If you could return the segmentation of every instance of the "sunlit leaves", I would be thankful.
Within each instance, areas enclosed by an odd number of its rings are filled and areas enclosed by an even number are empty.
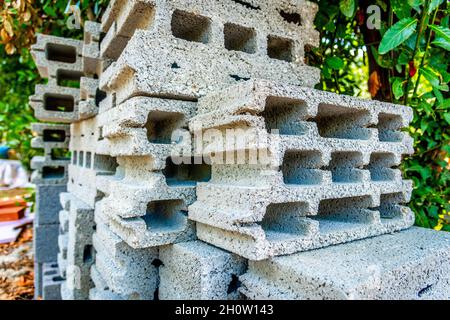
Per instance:
[[[413,35],[416,30],[418,20],[415,18],[409,17],[411,18],[406,18],[401,20],[395,24],[390,28],[386,32],[383,37],[378,50],[380,54],[384,54],[394,49],[398,46],[404,42]]]

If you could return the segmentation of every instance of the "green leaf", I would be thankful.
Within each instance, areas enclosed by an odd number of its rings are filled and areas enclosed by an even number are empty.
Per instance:
[[[431,43],[433,44],[440,47],[446,49],[444,50],[450,51],[450,29],[435,25],[431,25],[430,28],[435,32],[436,36],[435,40]]]
[[[394,81],[392,85],[392,89],[396,100],[398,100],[404,95],[403,88],[403,83],[402,79],[397,77]]]
[[[429,15],[430,14],[437,8],[442,4],[443,0],[431,0],[428,11]]]
[[[382,39],[378,50],[380,54],[384,54],[390,51],[398,46],[412,36],[415,32],[417,24],[417,19],[413,18],[406,18],[401,20],[388,29],[388,30],[384,35]]]
[[[331,68],[335,70],[339,70],[343,68],[344,64],[343,60],[341,58],[337,57],[327,57],[325,63]]]
[[[409,5],[403,0],[391,0],[391,4],[392,8],[393,11],[400,20],[411,16],[411,9]]]
[[[439,87],[440,85],[440,81],[439,77],[431,68],[427,67],[420,68],[420,70],[421,73],[430,84],[434,87]]]
[[[349,18],[353,17],[354,14],[356,9],[356,5],[355,0],[341,0],[339,5],[340,7],[341,12],[347,17]]]
[[[450,125],[450,113],[448,112],[444,114],[443,117],[448,124]]]

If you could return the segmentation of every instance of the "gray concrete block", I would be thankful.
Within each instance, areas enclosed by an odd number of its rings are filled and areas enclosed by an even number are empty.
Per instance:
[[[84,25],[84,41],[82,51],[82,58],[83,70],[85,74],[90,75],[99,75],[102,70],[100,55],[100,47],[101,29],[101,25],[98,23],[90,21],[86,21]]]
[[[57,260],[58,246],[59,224],[47,225],[38,225],[34,224],[34,245],[35,261],[38,263],[43,263],[52,262]]]
[[[77,121],[80,119],[79,114],[79,109],[78,105],[80,100],[80,92],[79,88],[65,87],[50,83],[46,85],[36,85],[34,95],[30,96],[29,100],[30,106],[35,110],[35,117],[41,121],[64,123],[69,123]]]
[[[36,261],[34,263],[34,300],[38,300],[42,299],[42,293],[43,273],[43,264]]]
[[[118,294],[111,292],[107,284],[100,274],[97,270],[95,265],[94,264],[91,268],[91,276],[95,284],[95,287],[90,290],[89,299],[90,300],[126,300]]]
[[[194,241],[161,247],[159,258],[162,263],[159,274],[160,278],[159,297],[162,300],[235,300],[241,296],[237,290],[238,286],[238,277],[246,271],[247,263],[243,258],[214,247],[200,241]]]
[[[70,125],[57,124],[37,123],[32,123],[31,128],[33,132],[34,136],[31,142],[32,148],[40,149],[44,149],[44,155],[51,155],[52,149],[68,149],[69,145],[70,135]]]
[[[243,285],[239,290],[250,299],[369,299],[396,300],[421,299],[450,299],[450,234],[415,227],[401,232],[353,242],[283,257],[279,257],[264,261],[249,263],[249,271],[239,278]]]
[[[31,48],[31,53],[39,71],[40,75],[44,78],[55,79],[63,73],[76,74],[82,72],[82,60],[81,58],[83,42],[78,40],[71,39],[42,34],[38,34],[36,42]]]
[[[134,249],[129,246],[109,229],[105,224],[98,223],[96,232],[93,237],[93,242],[96,252],[95,270],[99,272],[109,291],[120,296],[128,299],[153,300],[159,284],[158,267],[155,262],[158,258],[158,248],[138,249]],[[94,276],[91,269],[91,275],[94,279]]]
[[[42,295],[43,300],[61,300],[61,285],[65,280],[60,276],[59,271],[57,264],[54,262],[52,263],[47,263],[43,265],[43,297]]]
[[[39,225],[59,224],[59,212],[62,208],[59,202],[59,197],[61,193],[66,192],[66,185],[36,185],[36,200],[35,219],[35,223]]]

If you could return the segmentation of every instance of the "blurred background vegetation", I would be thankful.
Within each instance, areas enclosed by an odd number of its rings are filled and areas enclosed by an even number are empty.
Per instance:
[[[311,0],[320,6],[314,23],[322,38],[320,48],[306,48],[306,63],[322,69],[322,79],[317,89],[408,105],[414,109],[414,119],[408,131],[414,139],[415,154],[405,159],[403,170],[405,177],[414,181],[414,190],[410,205],[416,214],[416,225],[450,231],[450,101],[448,84],[450,80],[449,60],[450,42],[449,15],[450,10],[448,1],[442,0]],[[17,157],[28,167],[30,159],[37,152],[30,148],[30,122],[35,121],[27,99],[34,91],[35,84],[42,82],[29,53],[29,47],[35,40],[36,33],[41,32],[54,35],[82,38],[82,30],[68,30],[65,23],[71,15],[70,9],[72,4],[80,8],[82,21],[98,21],[109,0],[74,1],[58,0],[0,0],[0,144],[6,144],[15,150]]]

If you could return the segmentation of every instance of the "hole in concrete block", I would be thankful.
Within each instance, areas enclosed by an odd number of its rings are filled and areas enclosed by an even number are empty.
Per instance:
[[[280,97],[268,97],[266,100],[265,109],[262,115],[264,117],[267,130],[271,131],[277,129],[279,130],[279,134],[286,135],[303,135],[306,131],[301,120],[303,118],[306,111],[306,104],[304,101],[296,99]]]
[[[204,43],[205,44],[209,42],[211,23],[209,18],[193,13],[188,12],[179,10],[175,10],[172,16],[171,27],[172,33],[175,37],[189,41],[196,42]]]
[[[360,228],[363,226],[377,222],[377,212],[368,209],[372,204],[371,198],[368,196],[362,196],[358,197],[354,197],[331,199],[327,199],[320,202],[318,214],[317,216],[313,216],[310,218],[319,222],[320,233],[334,233],[355,228]]]
[[[164,265],[162,261],[159,259],[154,259],[151,264],[157,268],[158,268],[162,265]]]
[[[267,46],[267,53],[270,58],[287,61],[288,62],[293,62],[293,51],[294,45],[291,39],[284,38],[276,36],[268,36],[267,41],[268,41]]]
[[[115,158],[107,155],[103,155],[95,154],[94,157],[94,170],[100,175],[111,175],[115,174],[118,164]]]
[[[43,132],[43,141],[46,142],[65,142],[66,138],[66,133],[64,130],[44,129]]]
[[[157,111],[154,111],[149,113],[145,127],[147,131],[147,137],[149,142],[157,144],[171,144],[172,134],[177,129],[183,128],[185,125],[185,118],[183,114],[177,113]]]
[[[425,287],[418,291],[417,295],[419,298],[431,291],[432,291],[433,285],[434,284],[432,284],[425,286]]]
[[[75,63],[77,59],[77,55],[76,48],[72,46],[57,44],[48,43],[46,46],[46,56],[47,60],[60,62],[73,64],[74,63]]]
[[[72,164],[75,165],[77,164],[77,158],[78,152],[76,151],[74,151],[72,155]]]
[[[309,185],[320,184],[323,179],[322,171],[317,169],[321,167],[321,153],[317,151],[287,151],[283,159],[282,170],[285,184],[292,184]]]
[[[78,165],[81,167],[85,166],[84,165],[84,153],[85,152],[81,151],[79,153],[79,158]]]
[[[395,172],[392,168],[395,164],[395,158],[394,154],[388,153],[372,153],[370,160],[370,164],[366,167],[370,172],[372,181],[391,181],[395,179]]]
[[[103,131],[103,127],[99,127],[99,136],[98,141],[100,141],[104,140]]]
[[[54,167],[46,166],[48,167],[43,167],[42,171],[42,175],[44,179],[59,179],[64,177],[65,173],[65,168],[63,167]]]
[[[361,182],[363,177],[362,178],[361,170],[357,169],[358,167],[362,166],[362,154],[358,152],[332,152],[332,158],[327,168],[326,169],[331,171],[332,175],[332,181],[336,183],[352,183]]]
[[[86,156],[85,167],[87,168],[91,168],[92,160],[92,153],[90,152],[86,152]]]
[[[159,288],[156,288],[154,292],[154,296],[153,300],[158,301],[159,301]]]
[[[68,160],[71,158],[71,154],[68,148],[53,148],[51,151],[51,159],[54,160]]]
[[[167,232],[176,231],[184,229],[186,222],[186,213],[187,209],[185,204],[183,200],[160,200],[154,201],[148,203],[146,215],[143,218],[146,223],[149,230],[153,232]]]
[[[75,72],[62,71],[58,71],[57,74],[57,83],[59,86],[75,88],[80,88],[80,84],[81,78],[83,75],[83,73]]]
[[[402,120],[401,116],[381,113],[379,115],[378,124],[377,129],[378,127],[379,140],[385,142],[401,142],[403,138],[402,132],[398,131],[402,126]]]
[[[106,195],[102,192],[98,190],[96,191],[95,202],[99,202],[100,201],[104,198],[105,198]],[[94,230],[96,227],[97,226],[94,226]]]
[[[174,69],[180,69],[181,67],[175,62],[171,64],[171,68]]]
[[[94,249],[92,245],[87,245],[84,247],[83,254],[83,263],[92,263],[94,259]]]
[[[271,204],[267,207],[265,216],[264,217],[260,224],[266,235],[267,240],[272,241],[283,241],[307,235],[309,232],[309,225],[308,221],[305,217],[307,212],[308,207],[307,203],[301,202],[293,202],[289,203],[281,203]]]
[[[256,32],[254,29],[245,27],[230,23],[226,23],[224,26],[224,32],[225,48],[229,50],[246,52],[251,54],[255,53],[256,49]]]
[[[326,104],[319,104],[318,113],[316,120],[320,136],[327,138],[350,139],[368,140],[370,136],[370,130],[363,127],[367,125],[370,116],[368,111],[349,108],[336,105]]]
[[[238,75],[230,75],[230,77],[237,81],[247,81],[251,79],[252,78],[246,77],[242,77]]]
[[[56,276],[51,279],[55,282],[60,282],[66,280],[60,276]]]
[[[299,26],[303,25],[302,24],[302,20],[300,14],[293,12],[295,13],[285,11],[283,10],[278,10],[278,11],[280,15],[286,22],[295,24]]]
[[[44,97],[44,109],[49,111],[68,112],[73,112],[74,110],[74,98],[71,96],[64,95],[50,94],[46,94]]]
[[[386,219],[391,219],[400,218],[403,216],[401,203],[405,203],[405,196],[401,193],[393,193],[391,194],[382,194],[380,198],[380,206],[374,209],[379,211],[381,218]]]
[[[98,88],[97,87],[95,98],[95,103],[98,108],[102,100],[103,101],[107,96],[107,94],[103,91]]]
[[[45,272],[44,273],[45,276],[53,275],[57,274],[57,270],[50,270]]]
[[[232,274],[232,279],[228,285],[227,294],[230,294],[237,291],[239,287],[241,287],[242,284],[241,283],[239,280],[238,276],[237,276],[234,274]]]
[[[58,268],[58,264],[54,263],[55,264],[51,264],[50,267],[53,268]]]
[[[258,6],[253,5],[253,4],[246,1],[240,0],[232,0],[232,1],[245,7],[249,9],[255,10],[259,10],[262,9]]]
[[[196,185],[197,182],[208,182],[211,178],[211,166],[204,163],[199,164],[195,164],[194,158],[190,158],[190,164],[184,163],[178,165],[174,163],[171,157],[166,160],[166,166],[163,172],[166,178],[166,182],[169,186],[188,185]]]

